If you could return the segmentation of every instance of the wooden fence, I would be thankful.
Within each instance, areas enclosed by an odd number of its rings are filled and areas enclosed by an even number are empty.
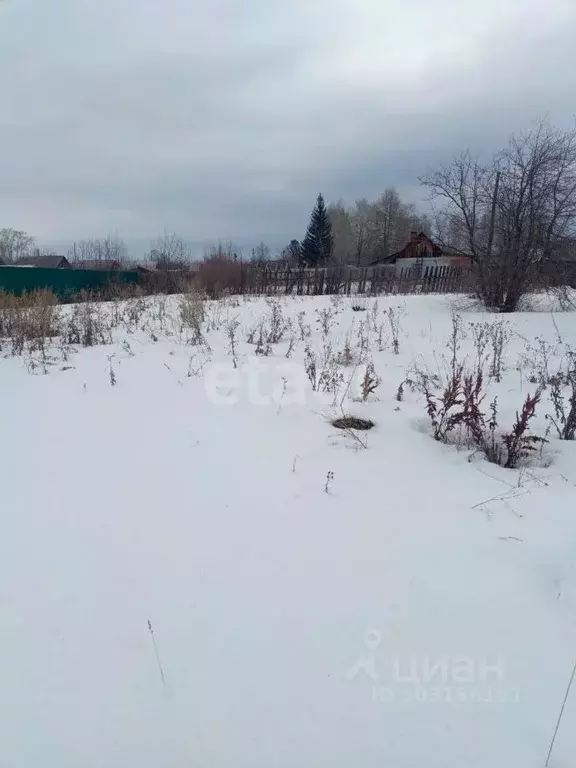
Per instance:
[[[146,292],[177,293],[194,286],[204,291],[211,297],[239,294],[266,295],[327,295],[332,294],[353,295],[472,293],[477,279],[474,269],[462,266],[425,264],[409,266],[399,264],[368,267],[336,266],[313,269],[287,266],[272,262],[260,265],[227,259],[210,259],[192,268],[178,270],[153,272],[140,276],[140,285]],[[541,290],[558,285],[576,286],[576,263],[550,264],[535,275],[530,287],[531,291]]]
[[[239,283],[232,292],[261,295],[325,295],[332,294],[353,295],[457,293],[470,291],[472,283],[470,271],[464,268],[444,265],[435,266],[400,268],[386,266],[361,268],[355,267],[334,267],[311,269],[288,269],[284,267],[243,265],[238,275]]]

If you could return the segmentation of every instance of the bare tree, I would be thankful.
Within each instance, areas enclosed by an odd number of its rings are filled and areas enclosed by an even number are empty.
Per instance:
[[[264,242],[260,242],[252,251],[252,257],[251,261],[256,264],[264,264],[271,260],[271,254],[270,249]]]
[[[334,243],[332,257],[332,261],[337,264],[349,264],[353,262],[354,256],[354,236],[352,224],[351,214],[342,201],[338,201],[327,206],[327,212],[332,228]]]
[[[514,312],[521,298],[535,283],[541,273],[565,242],[574,236],[576,225],[576,129],[561,132],[543,120],[535,129],[511,138],[507,147],[496,154],[490,163],[482,164],[468,152],[463,153],[448,166],[427,175],[421,181],[430,191],[432,199],[441,200],[443,207],[438,214],[439,230],[455,240],[450,245],[472,257],[478,276],[478,294],[487,305],[504,312]]]
[[[354,263],[359,266],[365,263],[368,256],[370,259],[369,242],[369,236],[370,204],[366,198],[364,198],[356,201],[355,206],[351,214],[353,238],[353,249]]]
[[[389,188],[379,197],[373,205],[370,219],[371,227],[371,250],[373,260],[385,258],[396,250],[395,246],[401,247],[398,229],[403,229],[404,207],[395,189]]]
[[[34,238],[23,231],[9,228],[0,229],[0,260],[7,264],[15,263],[19,259],[29,254],[33,247],[34,243]]]
[[[176,234],[166,231],[152,243],[148,257],[155,265],[157,269],[162,270],[184,269],[190,262],[191,255],[188,248],[181,237]]]
[[[204,260],[219,259],[234,261],[241,259],[242,253],[241,249],[231,241],[219,241],[207,247],[204,252]]]
[[[352,209],[346,209],[342,202],[329,206],[329,213],[333,228],[335,260],[340,263],[352,263],[361,266],[385,259],[396,251],[401,249],[408,239],[412,230],[430,231],[430,221],[418,214],[413,205],[404,203],[395,189],[390,186],[376,201],[371,202],[364,198],[357,200]]]
[[[68,252],[68,257],[72,262],[87,261],[116,261],[121,263],[126,261],[128,257],[128,250],[124,241],[117,235],[110,234],[100,238],[85,239],[74,242],[72,247]]]
[[[409,238],[411,231],[426,229],[414,206],[403,202],[395,188],[390,187],[376,200],[372,207],[372,240],[370,249],[374,260],[386,258],[403,247]]]

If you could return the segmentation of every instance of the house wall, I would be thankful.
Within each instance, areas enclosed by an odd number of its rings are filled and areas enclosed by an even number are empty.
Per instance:
[[[413,258],[398,258],[395,264],[397,274],[403,270],[412,268],[416,269],[420,267],[424,270],[426,267],[447,266],[471,268],[471,260],[467,257],[441,256],[443,257]]]

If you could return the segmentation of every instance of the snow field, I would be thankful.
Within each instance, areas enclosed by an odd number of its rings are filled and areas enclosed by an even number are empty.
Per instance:
[[[55,340],[47,365],[34,354],[0,359],[0,480],[3,528],[0,543],[0,763],[3,768],[113,768],[380,766],[446,768],[529,768],[543,765],[576,653],[576,443],[558,440],[551,431],[541,456],[520,470],[505,470],[464,449],[433,441],[422,395],[405,385],[403,401],[396,400],[397,389],[414,367],[444,374],[454,310],[461,316],[460,358],[475,356],[470,322],[494,322],[460,297],[414,296],[364,300],[365,311],[353,312],[350,299],[229,300],[208,303],[201,328],[204,343],[181,324],[179,298],[146,299],[140,307],[124,307],[110,344],[76,349],[64,363]],[[543,310],[510,316],[501,382],[488,381],[489,395],[498,394],[501,426],[509,429],[527,394],[533,391],[541,339],[548,343],[551,370],[562,358],[558,336],[576,349],[575,313],[553,313]],[[576,699],[569,701],[550,765],[571,767],[576,749]],[[356,438],[329,425],[343,411],[374,420],[376,427]],[[280,340],[256,355],[262,318],[269,332],[272,315],[291,322]],[[329,392],[313,391],[306,369],[307,343],[320,370],[329,368]],[[362,403],[361,382],[368,359],[382,383]],[[532,432],[545,435],[551,406],[545,393]],[[161,678],[147,621],[151,622],[166,681]],[[323,367],[327,343],[342,363]],[[398,354],[394,353],[390,308],[398,322]],[[121,312],[117,306],[102,305],[102,313]]]

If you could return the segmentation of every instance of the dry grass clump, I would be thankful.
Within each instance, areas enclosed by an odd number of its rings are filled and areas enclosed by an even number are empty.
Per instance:
[[[17,296],[0,292],[0,339],[9,339],[11,343],[11,352],[15,355],[22,354],[27,347],[36,348],[44,345],[45,341],[58,335],[61,327],[61,314],[55,295],[47,289]]]

